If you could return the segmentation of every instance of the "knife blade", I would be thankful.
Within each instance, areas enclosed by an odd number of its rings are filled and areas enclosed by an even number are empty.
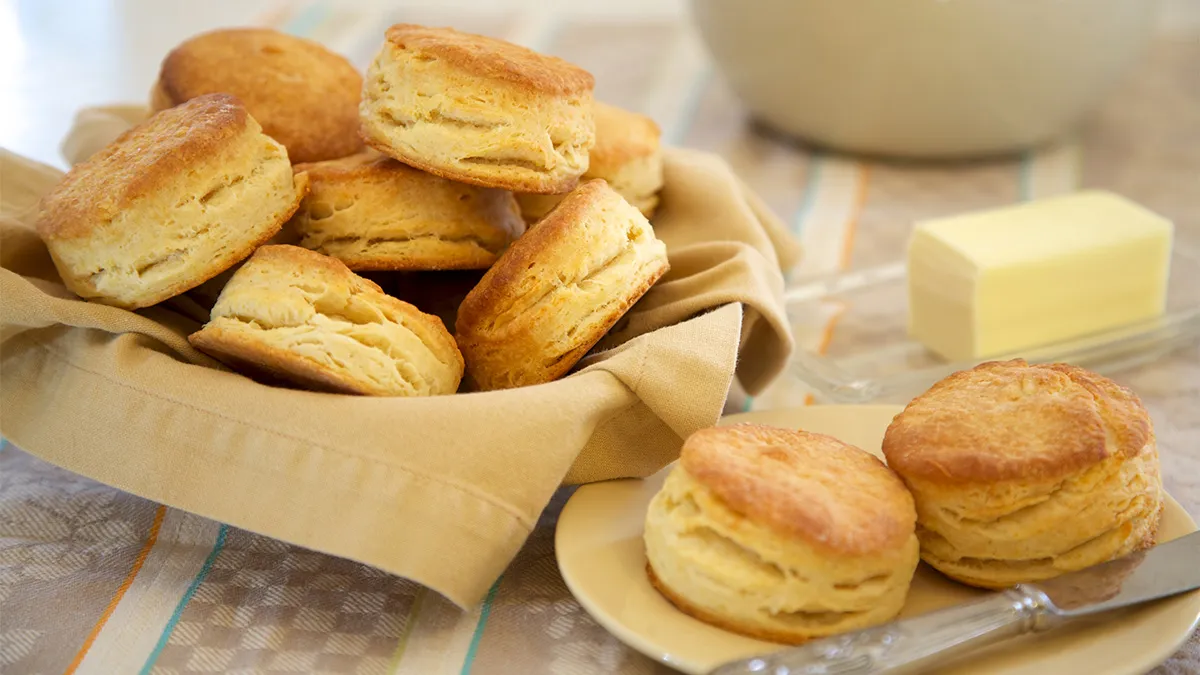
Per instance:
[[[1195,532],[1144,551],[1038,583],[1020,585],[976,601],[846,634],[838,635],[780,651],[727,663],[712,671],[710,675],[860,675],[909,672],[937,661],[1023,634],[1048,630],[1074,619],[1168,597],[1200,588],[1200,532]]]
[[[1047,596],[1063,617],[1068,618],[1098,613],[1145,602],[1200,588],[1200,532],[1195,532],[1143,551],[1031,585]]]

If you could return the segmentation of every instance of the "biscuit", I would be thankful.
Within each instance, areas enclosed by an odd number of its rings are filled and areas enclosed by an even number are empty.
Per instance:
[[[584,183],[564,199],[560,205],[508,249],[467,296],[457,312],[456,337],[466,359],[469,381],[480,390],[493,390],[548,382],[565,374],[669,268],[665,245],[655,238],[651,224],[602,180]]]
[[[880,624],[895,617],[903,606],[919,558],[913,501],[900,480],[873,455],[825,435],[753,424],[699,430],[684,442],[680,459],[647,509],[644,536],[650,579],[658,590],[685,613],[728,630],[764,640],[792,643]]]
[[[463,184],[428,174],[371,151],[347,158],[296,166],[310,176],[310,190],[288,227],[298,238],[298,245],[342,260],[351,270],[451,270],[488,268],[525,227],[511,192]]]
[[[267,374],[317,391],[382,396],[423,396],[451,394],[457,390],[464,369],[461,355],[440,320],[383,293],[377,285],[351,272],[342,262],[302,248],[285,245],[272,245],[259,248],[226,285],[213,309],[210,322],[188,338],[192,345],[237,369],[259,375]]]
[[[151,93],[151,105],[156,110],[168,108],[201,95],[222,92],[237,96],[263,127],[264,132],[287,147],[290,159],[295,163],[320,161],[350,155],[362,148],[358,133],[358,108],[363,78],[349,61],[314,42],[269,29],[238,28],[217,30],[193,37],[172,50],[163,61],[159,78]]]
[[[652,217],[659,201],[658,194],[664,183],[662,154],[660,144],[660,130],[653,120],[648,117],[597,101],[594,105],[596,142],[589,154],[589,167],[583,179],[604,179],[611,187],[648,218]],[[561,195],[518,194],[517,198],[526,221],[532,223],[542,218],[562,199]]]
[[[152,305],[197,286],[237,263],[278,232],[297,207],[307,187],[307,176],[294,174],[283,146],[263,134],[259,125],[234,96],[217,94],[196,98],[183,105],[160,112],[118,137],[113,143],[72,169],[42,202],[37,227],[67,288],[83,298],[132,310]]]
[[[1037,581],[1106,561],[1153,545],[1163,504],[1159,462],[1151,420],[1136,395],[1103,377],[1070,365],[1032,365],[1019,360],[987,363],[949,376],[912,401],[888,428],[882,447],[890,466],[904,479],[915,497],[923,560],[947,575],[968,584],[994,589]]]
[[[588,155],[595,138],[592,105],[593,78],[589,73],[558,58],[546,56],[504,41],[441,28],[399,24],[386,31],[386,42],[367,71],[360,109],[362,139],[369,145],[409,165],[455,181],[531,193],[564,193],[573,188],[588,167]]]

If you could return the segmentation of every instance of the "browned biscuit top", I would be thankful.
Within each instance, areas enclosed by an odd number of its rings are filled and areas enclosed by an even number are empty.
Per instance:
[[[519,308],[523,301],[528,302],[538,299],[530,295],[539,287],[539,275],[552,273],[543,271],[570,268],[578,254],[574,246],[580,237],[578,222],[611,190],[603,180],[592,180],[581,185],[569,194],[554,210],[528,231],[486,272],[478,285],[467,296],[458,311],[456,332],[468,334],[491,328],[496,322],[496,316],[506,309],[511,311]]]
[[[312,190],[290,226],[302,246],[338,258],[356,270],[416,270],[485,269],[526,228],[514,196],[506,191],[451,181],[417,169],[370,150],[351,157],[294,166],[312,178]]]
[[[314,192],[324,189],[351,188],[358,185],[376,184],[386,187],[389,206],[412,213],[424,204],[440,205],[450,202],[476,218],[489,217],[492,225],[508,233],[509,237],[516,238],[525,230],[525,225],[519,214],[511,193],[453,181],[419,170],[373,150],[368,150],[340,159],[294,165],[294,171],[307,173],[314,186]],[[447,236],[453,236],[454,224],[447,212],[433,218],[442,218]]]
[[[156,105],[173,105],[204,94],[226,92],[238,96],[267,133],[288,148],[290,160],[294,162],[316,161],[345,156],[362,147],[358,135],[358,105],[362,87],[362,76],[345,58],[314,42],[269,29],[241,28],[218,30],[195,36],[171,51],[163,62],[154,98]]]
[[[307,270],[309,274],[322,274],[345,284],[354,291],[370,290],[385,296],[382,300],[408,311],[415,311],[416,307],[386,295],[381,287],[374,281],[356,274],[341,261],[331,257],[293,245],[267,245],[258,248],[249,261],[259,264],[270,264],[283,268],[295,270],[298,276]]]
[[[947,484],[1017,480],[1050,480],[1068,476],[1115,455],[1135,456],[1153,440],[1152,422],[1137,396],[1104,377],[1066,364],[1032,365],[1018,359],[1004,362],[990,362],[949,376],[912,401],[890,424],[882,447],[890,465],[903,476]]]
[[[404,164],[372,149],[367,149],[352,155],[337,159],[312,163],[302,163],[294,166],[295,172],[307,172],[313,181],[327,182],[358,181],[379,177],[390,177],[401,174],[433,181],[445,180]]]
[[[454,393],[463,372],[462,356],[439,318],[420,312],[415,306],[383,293],[378,284],[353,273],[340,261],[290,244],[261,246],[228,282],[212,311],[212,320],[188,339],[194,345],[235,366],[258,375],[265,373],[318,390],[375,395],[434,395]]]
[[[656,123],[649,117],[597,101],[594,105],[594,116],[596,128],[596,144],[590,151],[589,175],[598,176],[613,172],[632,160],[653,155],[660,150],[660,130]]]
[[[734,511],[784,535],[797,537],[826,551],[846,555],[864,555],[904,547],[913,536],[916,518],[912,497],[903,484],[879,459],[860,449],[826,435],[755,424],[740,424],[732,426],[702,429],[685,440],[680,461],[684,470],[707,488]]]
[[[409,24],[396,24],[387,29],[386,38],[397,49],[413,52],[416,58],[428,60],[441,59],[456,67],[481,77],[498,79],[542,92],[554,94],[572,94],[593,90],[594,78],[590,73],[560,58],[542,54],[502,40],[457,31],[450,28],[435,28]]]
[[[249,128],[250,116],[237,98],[226,94],[213,94],[196,98],[183,105],[160,112],[122,134],[112,143],[69,171],[60,183],[43,199],[37,226],[39,234],[45,239],[66,239],[87,236],[96,224],[108,221],[138,198],[158,189],[167,182],[177,179],[196,163],[216,156]]]
[[[342,158],[318,162],[306,163],[299,163],[293,166],[296,172],[307,172],[314,180],[324,178],[356,177],[373,173],[378,167],[387,165],[394,160],[372,149],[368,149]]]

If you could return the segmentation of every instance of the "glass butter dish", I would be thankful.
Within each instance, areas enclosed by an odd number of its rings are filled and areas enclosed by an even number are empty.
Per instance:
[[[1200,251],[1193,241],[1182,241],[1178,229],[1173,249],[1165,312],[1154,319],[1014,353],[970,361],[950,362],[933,353],[908,335],[908,290],[903,261],[821,277],[794,280],[786,290],[788,314],[798,343],[789,372],[820,403],[903,403],[947,375],[985,361],[1020,357],[1032,362],[1067,362],[1107,375],[1154,359],[1200,339]]]

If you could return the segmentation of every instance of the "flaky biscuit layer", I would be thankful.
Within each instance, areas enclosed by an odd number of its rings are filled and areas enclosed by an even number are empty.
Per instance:
[[[498,40],[454,31],[401,24],[388,29],[386,41],[366,74],[360,111],[362,136],[366,143],[384,153],[416,168],[456,181],[523,192],[560,193],[571,190],[588,167],[588,153],[595,141],[591,75],[567,62]]]
[[[73,169],[43,201],[37,227],[66,286],[81,297],[129,309],[149,306],[200,285],[249,255],[260,244],[271,238],[294,212],[307,188],[307,176],[294,174],[284,147],[262,133],[261,128],[236,98],[219,94],[200,97],[152,116]]]
[[[923,559],[948,575],[969,584],[997,588],[1044,579],[1153,546],[1163,504],[1159,459],[1149,416],[1135,394],[1107,379],[1079,368],[1063,364],[1035,365],[1016,360],[984,364],[948,377],[917,398],[890,425],[882,445],[889,464],[907,483],[916,502]]]
[[[704,621],[760,639],[790,644],[887,622],[901,610],[918,561],[918,542],[911,530],[895,546],[883,546],[854,554],[838,554],[803,537],[783,535],[778,529],[733,508],[682,466],[675,466],[648,509],[644,538],[652,582],[680,609]]]
[[[341,262],[307,249],[284,245],[263,246],[232,277],[212,310],[212,320],[188,339],[194,346],[252,374],[268,374],[315,390],[384,396],[421,396],[451,394],[457,391],[464,365],[453,339],[437,317],[423,314],[413,306],[384,294],[377,285],[351,272]]]
[[[510,192],[453,182],[415,169],[380,154],[372,152],[341,159],[296,167],[310,176],[311,190],[289,224],[301,246],[338,258],[354,270],[431,270],[486,269],[525,228],[514,198]]]
[[[551,214],[514,243],[487,272],[462,303],[457,316],[456,337],[466,359],[469,378],[479,389],[490,390],[544,383],[564,375],[669,268],[664,244],[656,238],[649,222],[602,181],[590,181],[568,196]]]
[[[618,193],[648,218],[655,212],[659,199],[658,194],[664,183],[663,158],[660,143],[660,132],[656,124],[648,117],[597,101],[595,105],[596,142],[589,154],[589,167],[583,179],[603,179]],[[517,194],[523,217],[532,224],[543,217],[562,199],[562,195]]]

